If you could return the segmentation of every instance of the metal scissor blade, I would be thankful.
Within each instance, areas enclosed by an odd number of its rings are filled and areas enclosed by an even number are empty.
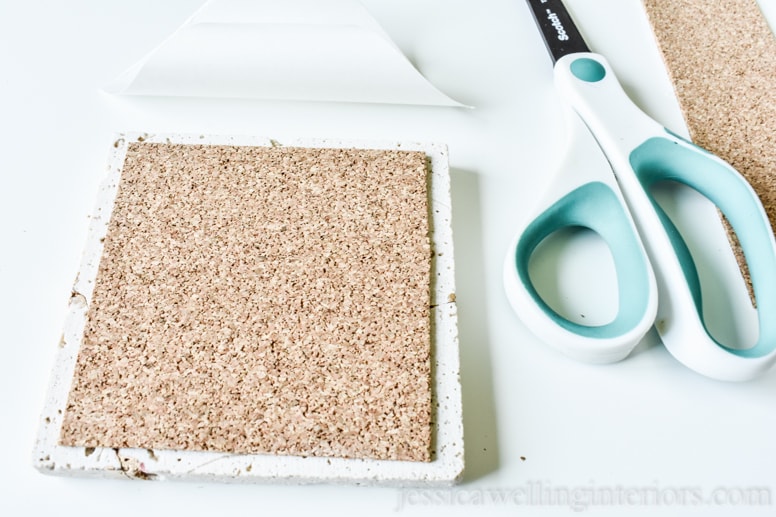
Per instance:
[[[554,62],[566,55],[579,52],[591,52],[561,0],[527,0],[539,29],[543,36],[548,50]]]

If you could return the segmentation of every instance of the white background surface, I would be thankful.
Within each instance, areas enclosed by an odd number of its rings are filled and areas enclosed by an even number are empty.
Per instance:
[[[588,488],[619,495],[621,505],[590,506],[589,514],[613,514],[630,508],[644,514],[758,515],[776,512],[776,370],[749,384],[730,384],[707,380],[679,365],[651,334],[628,360],[611,366],[587,366],[562,357],[533,338],[509,308],[501,286],[501,264],[517,220],[528,217],[559,163],[564,140],[562,114],[551,85],[551,66],[527,8],[521,0],[444,1],[368,0],[365,4],[411,60],[441,90],[475,109],[258,101],[111,97],[98,90],[166,37],[200,5],[201,0],[111,2],[81,0],[69,2],[0,2],[0,197],[2,248],[0,275],[4,356],[1,362],[3,463],[0,508],[3,514],[114,515],[249,515],[381,515],[568,514],[571,506],[551,499],[552,492],[584,497]],[[30,454],[71,287],[79,262],[90,214],[114,132],[125,130],[254,134],[276,138],[307,137],[364,138],[438,141],[448,143],[451,157],[467,471],[464,483],[452,491],[421,492],[388,488],[239,486],[67,479],[44,476],[30,467]],[[639,0],[567,0],[591,47],[608,57],[626,89],[644,110],[676,132],[687,134]],[[708,231],[701,240],[720,255],[708,260],[725,262],[724,239],[706,210],[700,226]],[[771,505],[719,505],[712,501],[739,501],[750,488],[764,488]],[[773,27],[774,3],[764,0]]]

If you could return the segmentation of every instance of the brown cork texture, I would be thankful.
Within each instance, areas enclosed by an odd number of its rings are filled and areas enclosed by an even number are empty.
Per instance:
[[[429,461],[431,452],[430,319],[430,256],[426,156],[418,151],[130,143],[109,225],[60,436],[62,445],[191,450]]]
[[[693,141],[727,161],[747,179],[761,199],[772,225],[776,228],[776,40],[755,0],[643,0],[650,21]],[[743,255],[730,226],[726,224],[735,252],[749,284]]]

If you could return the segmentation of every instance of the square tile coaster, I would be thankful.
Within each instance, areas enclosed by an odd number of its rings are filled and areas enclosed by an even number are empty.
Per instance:
[[[194,135],[126,135],[117,137],[73,293],[33,459],[41,471],[60,474],[233,481],[338,482],[402,485],[449,484],[459,479],[464,469],[448,171],[446,149],[441,145],[310,140],[279,143],[267,139]]]

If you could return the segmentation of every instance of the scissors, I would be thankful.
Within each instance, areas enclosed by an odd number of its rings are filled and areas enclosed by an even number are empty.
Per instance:
[[[748,380],[768,370],[776,361],[776,244],[771,226],[758,196],[744,178],[726,162],[668,130],[640,110],[625,93],[604,56],[590,51],[561,0],[527,0],[554,63],[554,84],[561,98],[567,102],[594,138],[610,167],[591,169],[582,165],[573,171],[573,181],[556,186],[551,202],[518,231],[504,263],[504,282],[509,302],[527,327],[542,340],[574,358],[593,363],[608,363],[624,359],[654,325],[668,351],[680,362],[699,373],[720,380]],[[662,182],[674,182],[690,187],[711,201],[730,222],[745,255],[757,307],[759,331],[757,343],[744,349],[720,344],[709,332],[702,313],[700,284],[695,264],[684,241],[664,210],[655,202],[654,188]],[[618,282],[619,305],[613,321],[600,325],[586,325],[571,321],[551,308],[538,292],[528,272],[529,261],[541,242],[557,231],[571,228],[585,228],[596,232],[610,249]]]

